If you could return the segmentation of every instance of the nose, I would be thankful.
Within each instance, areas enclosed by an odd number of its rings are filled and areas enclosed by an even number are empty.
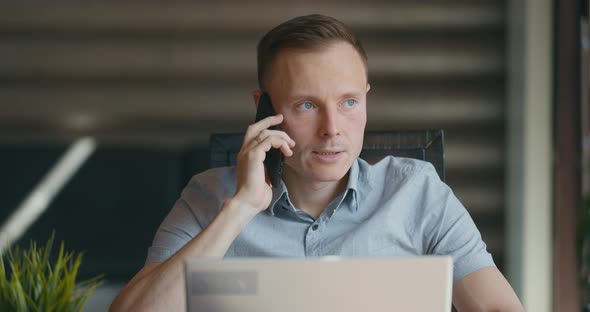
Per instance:
[[[340,125],[338,117],[338,113],[335,109],[331,108],[325,108],[322,113],[319,126],[320,136],[328,138],[340,135]]]

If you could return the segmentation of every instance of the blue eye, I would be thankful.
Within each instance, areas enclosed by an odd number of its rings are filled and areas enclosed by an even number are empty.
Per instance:
[[[345,101],[345,105],[348,107],[352,107],[357,103],[356,100],[352,99],[347,100]]]
[[[300,104],[297,106],[301,109],[308,110],[313,108],[313,104],[310,102],[305,102]]]

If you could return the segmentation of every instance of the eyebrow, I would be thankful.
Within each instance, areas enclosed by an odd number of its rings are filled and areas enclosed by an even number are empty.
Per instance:
[[[309,94],[294,94],[296,95],[288,96],[287,100],[290,104],[291,103],[306,99],[309,99],[315,102],[316,102],[320,99],[319,98],[313,95]],[[361,97],[362,93],[363,92],[347,92],[339,96],[340,99],[353,98],[357,98]]]

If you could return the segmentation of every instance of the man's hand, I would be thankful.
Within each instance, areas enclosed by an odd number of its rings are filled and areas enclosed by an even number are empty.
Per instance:
[[[268,128],[280,124],[283,120],[283,115],[277,115],[268,117],[256,123],[249,126],[245,134],[242,147],[237,157],[237,190],[235,196],[231,199],[241,207],[251,209],[253,214],[255,214],[267,208],[272,198],[272,189],[267,180],[263,161],[264,161],[267,152],[272,148],[279,148],[286,157],[292,156],[295,143],[285,132],[278,130],[269,130]]]
[[[279,148],[286,157],[293,155],[292,147],[296,144],[284,131],[268,130],[269,127],[280,124],[283,120],[283,115],[276,115],[264,119],[250,126],[246,132],[242,148],[238,155],[238,177],[236,194],[230,199],[224,202],[222,209],[209,225],[175,254],[163,263],[146,265],[132,280],[113,302],[110,311],[185,311],[184,274],[183,261],[188,257],[211,258],[223,258],[229,247],[245,226],[256,214],[268,207],[272,197],[272,189],[266,182],[264,166],[263,162],[268,151],[272,148]]]

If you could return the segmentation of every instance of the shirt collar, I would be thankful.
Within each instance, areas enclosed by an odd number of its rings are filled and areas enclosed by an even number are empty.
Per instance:
[[[371,166],[364,160],[358,157],[353,163],[350,170],[350,174],[347,188],[347,192],[351,192],[353,197],[350,208],[351,208],[352,212],[358,211],[360,202],[363,202],[363,199],[368,197],[368,194],[372,191],[374,182],[371,176],[370,172]]]
[[[343,200],[350,196],[351,198],[350,203],[350,207],[352,211],[358,211],[359,179],[359,167],[358,158],[353,162],[351,167],[349,171],[349,174],[347,186]]]
[[[343,199],[344,201],[349,195],[351,198],[351,203],[350,207],[353,211],[357,211],[359,207],[359,197],[361,197],[364,192],[368,192],[372,189],[371,180],[369,177],[369,172],[365,162],[359,158],[356,158],[353,162],[349,171],[349,175],[347,185]],[[274,216],[276,207],[280,206],[288,197],[288,191],[282,179],[280,185],[272,188],[272,199],[269,206],[266,210],[269,215]],[[362,192],[360,192],[359,188],[363,188]]]
[[[287,188],[282,179],[280,181],[280,185],[277,187],[273,187],[272,190],[272,199],[270,203],[270,204],[266,210],[269,215],[274,216],[275,212],[275,207],[280,206],[282,201],[286,200],[288,196]]]

